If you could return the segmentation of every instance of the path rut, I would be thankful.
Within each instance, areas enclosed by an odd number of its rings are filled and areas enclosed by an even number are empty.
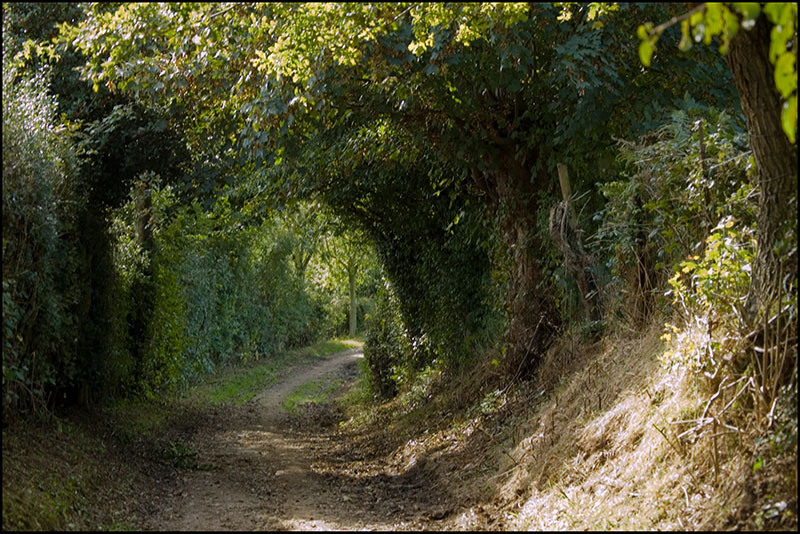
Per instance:
[[[369,467],[367,459],[329,425],[319,424],[319,417],[290,417],[282,407],[283,399],[302,384],[328,376],[354,376],[361,349],[352,349],[331,355],[323,361],[293,368],[277,383],[242,406],[227,406],[197,415],[191,423],[191,440],[198,453],[197,461],[204,469],[179,471],[176,487],[154,513],[145,528],[155,530],[381,530],[424,528],[425,517],[441,514],[437,499],[432,499],[423,482],[411,476],[392,476]]]

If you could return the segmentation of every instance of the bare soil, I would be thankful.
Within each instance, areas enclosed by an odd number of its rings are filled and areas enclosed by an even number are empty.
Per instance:
[[[434,524],[449,514],[448,496],[431,471],[410,468],[403,473],[388,472],[382,467],[381,452],[341,430],[338,423],[344,417],[335,404],[303,404],[295,414],[288,414],[281,405],[286,396],[304,383],[326,377],[347,379],[344,387],[356,377],[360,348],[333,354],[324,361],[291,369],[283,379],[244,405],[205,409],[188,415],[173,431],[197,451],[192,469],[181,469],[143,527],[152,530],[378,530],[439,528]]]

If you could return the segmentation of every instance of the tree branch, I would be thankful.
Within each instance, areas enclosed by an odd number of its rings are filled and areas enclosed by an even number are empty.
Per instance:
[[[667,29],[673,25],[684,20],[686,20],[696,13],[703,11],[706,7],[706,3],[702,3],[682,15],[677,15],[673,17],[669,20],[653,28],[652,33],[659,35]]]
[[[207,17],[206,20],[210,20],[227,12],[236,7],[237,3],[233,3],[232,5],[222,10],[212,14]]]

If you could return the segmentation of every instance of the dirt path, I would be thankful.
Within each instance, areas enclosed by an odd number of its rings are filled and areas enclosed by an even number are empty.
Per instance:
[[[377,456],[361,448],[354,438],[337,432],[338,415],[330,406],[311,405],[290,417],[282,407],[283,399],[301,384],[327,376],[353,378],[361,355],[360,348],[333,354],[322,362],[292,369],[287,376],[248,403],[194,414],[188,424],[191,442],[198,452],[197,461],[204,469],[179,471],[176,486],[144,527],[153,530],[382,530],[436,528],[428,523],[449,513],[440,490],[435,496],[430,493],[430,478],[413,469],[406,473],[386,473]]]

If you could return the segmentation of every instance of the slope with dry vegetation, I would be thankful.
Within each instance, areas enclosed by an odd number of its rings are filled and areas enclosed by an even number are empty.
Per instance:
[[[457,387],[440,375],[393,401],[349,419],[342,427],[385,451],[378,470],[394,477],[419,469],[441,485],[431,491],[450,495],[444,520],[436,528],[540,530],[623,529],[629,530],[790,529],[797,527],[796,390],[783,390],[771,421],[759,420],[747,413],[717,415],[706,433],[698,425],[708,412],[710,396],[696,376],[664,360],[670,346],[662,339],[664,327],[655,322],[642,330],[642,335],[611,335],[594,342],[567,334],[550,350],[537,378],[514,387],[503,387],[489,365],[461,376]]]

